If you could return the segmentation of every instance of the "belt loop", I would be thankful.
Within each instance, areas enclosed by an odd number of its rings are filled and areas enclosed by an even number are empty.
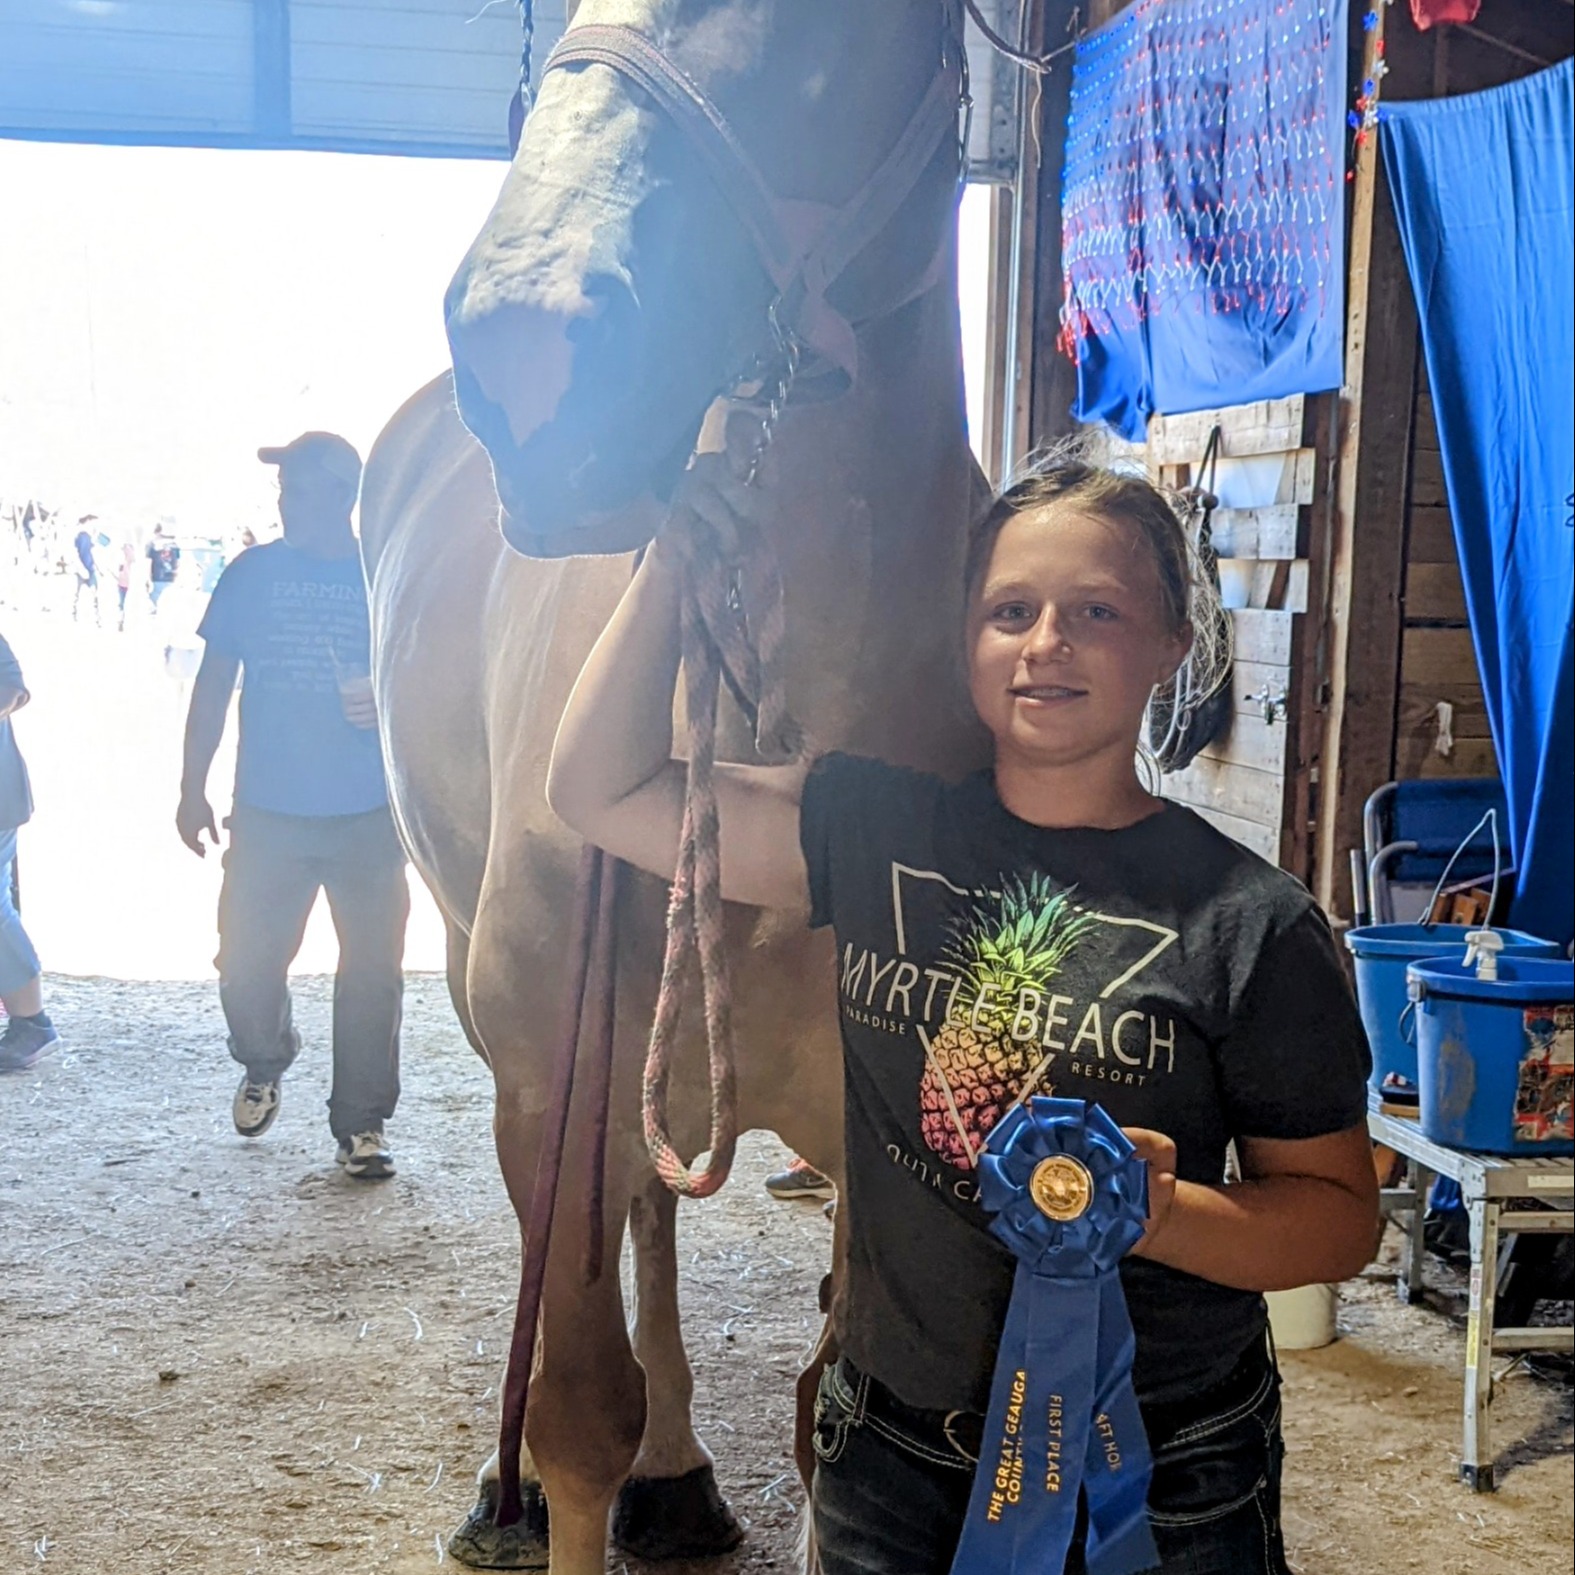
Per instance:
[[[871,1380],[869,1375],[860,1370],[855,1390],[853,1415],[851,1419],[853,1425],[862,1426],[865,1421]]]
[[[953,1410],[947,1413],[942,1424],[942,1430],[948,1442],[961,1457],[975,1465],[979,1464],[979,1456],[971,1454],[953,1432],[953,1423],[959,1418],[969,1414],[963,1411]]]

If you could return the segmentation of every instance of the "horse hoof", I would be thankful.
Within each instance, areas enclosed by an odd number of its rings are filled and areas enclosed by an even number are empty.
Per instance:
[[[621,1550],[646,1560],[693,1559],[713,1557],[729,1552],[743,1540],[743,1530],[718,1490],[712,1466],[707,1464],[675,1478],[630,1478],[622,1488],[615,1506],[611,1537]]]
[[[498,1491],[496,1481],[483,1483],[477,1503],[447,1541],[447,1552],[460,1563],[476,1569],[544,1571],[548,1569],[548,1512],[544,1493],[538,1483],[522,1483],[523,1511],[521,1519],[507,1528],[495,1525]]]

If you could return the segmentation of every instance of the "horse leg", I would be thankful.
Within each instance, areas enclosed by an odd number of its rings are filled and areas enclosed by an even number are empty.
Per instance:
[[[445,913],[445,970],[450,999],[468,1043],[485,1061],[487,1057],[471,1016],[468,994],[468,977],[470,950],[470,938],[464,929]]]
[[[494,1449],[477,1475],[477,1499],[462,1523],[448,1538],[448,1552],[460,1563],[478,1569],[548,1571],[550,1566],[548,1506],[544,1490],[527,1442],[520,1460],[521,1519],[503,1528],[496,1524],[500,1480],[498,1448]],[[494,1135],[500,1166],[515,1211],[522,1219],[528,1214],[531,1187],[540,1143],[540,1113],[526,1114],[519,1100],[508,1095],[500,1077],[495,1098]],[[467,1035],[489,1061],[468,1011],[461,1014]],[[449,930],[451,971],[456,957],[456,932]],[[536,1398],[533,1380],[532,1409]]]
[[[496,1448],[477,1474],[477,1501],[447,1541],[448,1553],[460,1563],[478,1569],[547,1571],[549,1562],[548,1514],[545,1495],[527,1450],[521,1461],[521,1493],[523,1517],[511,1527],[501,1528],[494,1524],[499,1500],[499,1456]]]
[[[495,1525],[499,1480],[496,1450],[478,1475],[478,1501],[449,1541],[449,1551],[462,1563],[481,1569],[549,1570],[551,1575],[604,1575],[609,1511],[638,1451],[645,1415],[643,1376],[631,1350],[617,1272],[604,1273],[594,1285],[585,1285],[582,1269],[584,1227],[571,1192],[560,1199],[543,1298],[520,1473],[523,1518],[508,1528]],[[500,1165],[517,1214],[527,1215],[541,1133],[541,1115],[500,1081],[493,1126]],[[607,1239],[608,1262],[617,1263],[628,1196],[609,1187]]]
[[[647,1407],[645,1432],[631,1474],[619,1493],[611,1534],[620,1549],[647,1560],[707,1558],[724,1553],[738,1545],[744,1533],[717,1488],[711,1454],[693,1430],[693,1375],[683,1343],[679,1311],[676,1242],[676,1197],[655,1177],[650,1175],[631,1201],[629,1217],[634,1259],[634,1351],[644,1370]]]
[[[527,1448],[521,1456],[522,1519],[505,1529],[494,1524],[499,1498],[499,1456],[496,1447],[477,1473],[477,1499],[464,1520],[448,1539],[447,1550],[456,1561],[471,1568],[545,1571],[548,1566],[548,1517],[545,1497]],[[484,1060],[488,1057],[471,1017],[468,984],[470,937],[462,927],[445,914],[446,974],[451,1001],[469,1044]]]
[[[572,1194],[560,1199],[543,1301],[540,1343],[526,1420],[530,1452],[547,1499],[551,1524],[549,1575],[603,1575],[606,1564],[609,1513],[636,1457],[647,1419],[644,1380],[630,1343],[618,1273],[605,1271],[590,1285],[583,1274],[584,1223]],[[605,1242],[609,1264],[617,1263],[629,1198],[609,1175]]]

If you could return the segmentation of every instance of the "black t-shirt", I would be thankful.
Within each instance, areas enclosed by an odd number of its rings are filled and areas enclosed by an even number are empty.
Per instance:
[[[984,1411],[1015,1264],[977,1204],[973,1157],[996,1121],[1026,1092],[1097,1099],[1120,1124],[1162,1130],[1177,1142],[1179,1178],[1210,1185],[1224,1180],[1227,1145],[1233,1138],[1304,1139],[1346,1129],[1363,1119],[1370,1053],[1327,923],[1304,887],[1175,803],[1125,830],[1045,829],[1016,819],[1000,802],[988,772],[954,784],[871,760],[835,755],[821,759],[805,784],[801,822],[814,924],[835,926],[846,1077],[847,1205],[854,1228],[836,1328],[843,1351],[910,1405]],[[1135,1386],[1144,1403],[1163,1403],[1198,1393],[1226,1375],[1265,1326],[1263,1298],[1136,1258],[1121,1269],[1137,1339]]]
[[[146,555],[150,562],[150,577],[153,582],[168,583],[175,580],[181,554],[179,547],[172,542],[151,541],[146,548]]]

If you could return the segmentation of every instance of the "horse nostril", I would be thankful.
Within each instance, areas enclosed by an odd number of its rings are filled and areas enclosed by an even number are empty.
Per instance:
[[[505,420],[512,447],[523,443],[541,426],[551,420],[570,384],[575,351],[568,335],[570,321],[558,313],[512,303],[474,317],[449,319],[449,338],[462,414],[470,424],[469,406],[496,406]]]
[[[515,446],[506,412],[501,405],[486,396],[477,380],[456,357],[454,369],[454,385],[455,405],[464,424],[489,453],[507,452]]]

